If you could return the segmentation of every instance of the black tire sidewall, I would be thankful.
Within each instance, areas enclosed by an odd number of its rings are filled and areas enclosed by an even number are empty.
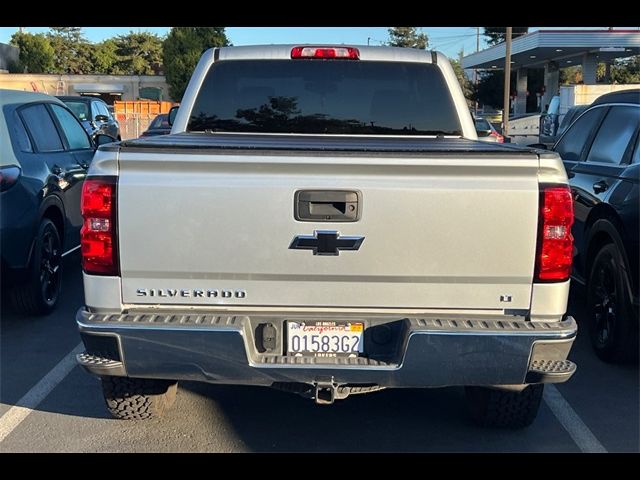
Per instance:
[[[628,282],[623,269],[624,261],[618,249],[615,244],[609,243],[600,249],[591,265],[587,287],[587,304],[588,324],[591,343],[595,351],[602,359],[609,360],[619,355],[622,344],[627,338],[627,336],[632,334],[630,320],[630,304],[628,296]],[[613,261],[615,274],[616,302],[616,318],[608,341],[604,345],[597,340],[598,331],[595,313],[595,279],[599,265]]]
[[[40,311],[45,312],[49,312],[53,310],[59,300],[61,291],[61,282],[62,260],[60,263],[57,273],[58,277],[57,288],[57,292],[53,302],[47,302],[43,295],[40,279],[41,249],[44,235],[47,231],[51,231],[55,237],[58,245],[58,249],[62,250],[62,245],[58,229],[52,221],[48,219],[43,219],[39,226],[37,235],[34,244],[34,250],[30,270],[30,286],[33,290],[34,297],[38,305]]]

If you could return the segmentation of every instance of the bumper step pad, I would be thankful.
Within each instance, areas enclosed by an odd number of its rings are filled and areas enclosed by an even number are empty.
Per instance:
[[[126,376],[124,365],[121,361],[114,360],[89,354],[85,352],[76,356],[77,362],[88,371],[93,374],[99,375],[122,376]]]
[[[569,379],[575,372],[577,368],[576,364],[568,360],[534,360],[531,364],[526,377],[526,383],[562,383]]]

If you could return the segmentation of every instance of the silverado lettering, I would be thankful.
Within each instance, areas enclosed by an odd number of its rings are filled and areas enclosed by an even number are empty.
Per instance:
[[[138,288],[136,291],[136,296],[143,297],[174,297],[179,296],[183,297],[204,298],[215,298],[219,297],[224,298],[237,298],[239,299],[246,298],[247,294],[245,290],[239,290],[197,289],[161,289],[163,288],[154,289]]]

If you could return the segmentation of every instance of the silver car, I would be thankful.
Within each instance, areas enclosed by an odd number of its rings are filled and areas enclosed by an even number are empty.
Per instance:
[[[476,118],[475,121],[475,126],[478,138],[478,140],[487,142],[504,143],[504,136],[498,133],[491,123],[487,120],[483,118]]]

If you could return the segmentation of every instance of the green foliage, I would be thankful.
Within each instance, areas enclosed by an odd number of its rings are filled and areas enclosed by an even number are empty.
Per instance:
[[[190,78],[203,52],[209,48],[214,47],[227,46],[231,44],[226,36],[224,27],[173,27],[163,44],[163,53],[164,69],[169,89],[170,96],[178,102],[182,99]]]
[[[559,76],[559,85],[576,84],[581,83],[583,79],[582,72],[582,65],[576,65],[569,67],[560,69]]]
[[[463,93],[466,99],[470,102],[474,97],[475,92],[474,90],[474,86],[465,73],[460,60],[450,59],[450,62]],[[462,51],[459,56],[462,57]]]
[[[81,27],[50,27],[50,32],[47,36],[50,43],[54,51],[54,66],[53,73],[64,74],[81,74],[92,73],[92,64],[91,60],[92,50],[92,45],[84,38]]]
[[[19,58],[18,62],[11,65],[11,72],[20,73],[26,72],[31,73],[49,73],[53,71],[54,67],[54,51],[48,39],[42,34],[32,34],[24,32],[17,32],[11,36],[10,43],[20,49]]]
[[[131,32],[128,34],[119,36],[114,39],[116,60],[112,68],[116,70],[121,74],[130,75],[152,75],[157,73],[160,69],[162,61],[162,39],[155,34],[148,32],[139,33]]]
[[[506,27],[484,27],[484,35],[488,37],[487,41],[489,45],[494,45],[506,41]],[[527,33],[529,27],[512,27],[512,40]]]
[[[618,59],[613,62],[610,69],[610,83],[615,84],[635,84],[640,83],[640,56],[634,56],[628,58]],[[571,67],[560,69],[560,85],[575,84],[579,84],[583,82],[582,65],[576,65]],[[597,82],[606,82],[605,73],[605,63],[599,63],[597,67]]]
[[[119,58],[117,53],[118,47],[116,41],[112,38],[111,38],[94,45],[91,53],[92,73],[99,74],[113,74],[115,75],[124,73],[119,68],[118,62]]]
[[[426,49],[428,45],[428,36],[416,27],[392,27],[388,29],[389,39],[388,45],[396,47],[404,47],[422,49]]]
[[[617,60],[611,67],[611,77],[612,83],[625,84],[640,83],[640,56],[634,56],[629,58]]]

